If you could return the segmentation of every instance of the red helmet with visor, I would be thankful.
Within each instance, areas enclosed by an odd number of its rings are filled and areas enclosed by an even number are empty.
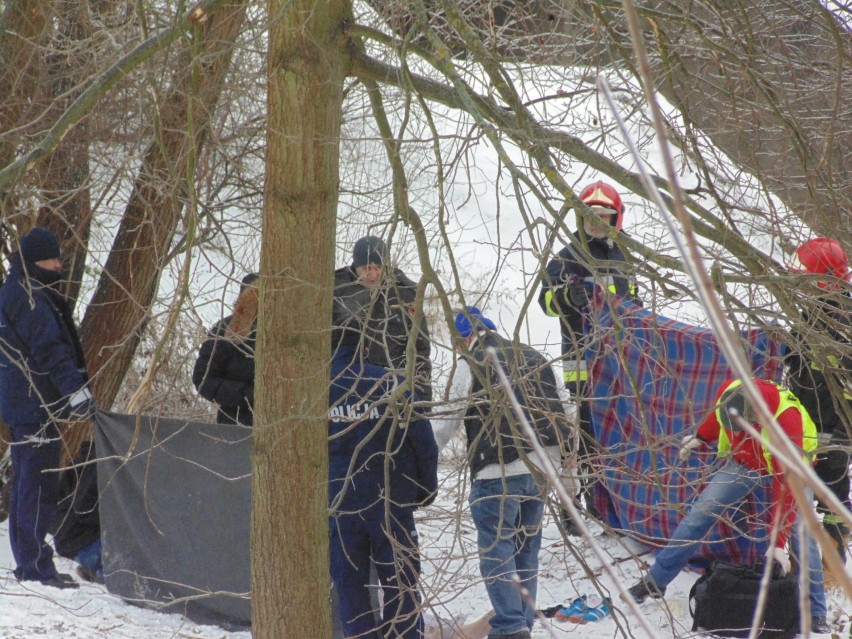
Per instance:
[[[613,223],[616,229],[621,230],[623,225],[624,205],[618,192],[610,184],[599,180],[585,187],[579,195],[579,199],[591,208],[609,209],[608,213],[614,213],[615,217]]]
[[[788,270],[795,273],[804,273],[818,275],[830,275],[840,280],[849,282],[852,278],[846,253],[837,241],[829,238],[816,238],[806,242],[796,249],[788,265]],[[827,279],[817,281],[818,286],[824,289],[831,290],[839,288],[839,282]]]

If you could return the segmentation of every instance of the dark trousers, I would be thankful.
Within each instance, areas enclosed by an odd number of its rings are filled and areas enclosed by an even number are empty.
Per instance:
[[[566,383],[565,387],[573,397],[577,405],[579,426],[580,431],[578,452],[578,462],[581,479],[580,484],[580,492],[574,501],[579,503],[581,497],[584,501],[586,509],[593,518],[600,519],[600,514],[593,503],[594,485],[598,482],[594,461],[599,449],[591,422],[591,411],[587,394],[587,384],[584,380],[579,382]]]
[[[57,425],[51,423],[47,425],[19,425],[11,426],[12,437],[11,458],[14,476],[10,498],[9,535],[12,551],[17,565],[16,576],[25,580],[41,580],[53,578],[58,574],[53,561],[53,550],[45,541],[55,516],[58,498],[59,476],[58,472],[44,472],[58,468],[60,462],[61,438]]]
[[[385,508],[381,504],[360,513],[338,515],[329,519],[331,576],[339,598],[339,613],[344,636],[371,639],[387,637],[410,639],[423,639],[423,625],[418,609],[420,600],[418,589],[420,569],[418,542],[412,509],[392,507],[390,529],[386,528]],[[380,628],[376,626],[375,613],[369,591],[371,559],[375,566],[383,592],[383,606]]]

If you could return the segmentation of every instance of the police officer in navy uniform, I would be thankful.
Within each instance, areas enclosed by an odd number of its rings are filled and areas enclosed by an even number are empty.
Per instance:
[[[329,518],[331,575],[339,600],[339,615],[345,637],[422,639],[423,630],[418,589],[420,570],[418,539],[414,518],[415,509],[432,502],[436,494],[438,451],[430,422],[411,413],[411,402],[415,397],[400,387],[404,378],[366,360],[363,336],[351,329],[335,332],[338,345],[333,356],[329,400]],[[384,595],[381,617],[373,608],[369,590],[371,561],[375,567]]]
[[[79,585],[67,574],[59,574],[53,561],[53,551],[45,539],[49,528],[53,523],[57,504],[59,474],[51,471],[60,465],[61,437],[59,422],[86,421],[94,415],[96,406],[89,388],[83,351],[73,320],[71,308],[58,288],[61,278],[60,244],[55,234],[46,228],[35,227],[20,239],[20,251],[11,258],[9,275],[0,289],[0,411],[12,434],[11,453],[14,477],[10,501],[9,536],[16,567],[14,574],[19,581],[34,581],[57,588],[75,588]]]
[[[586,345],[583,333],[583,317],[596,284],[611,293],[640,305],[636,284],[628,275],[626,259],[622,251],[614,242],[586,219],[583,227],[574,233],[571,242],[548,264],[539,297],[539,305],[546,314],[560,319],[561,327],[564,385],[578,404],[580,431],[579,457],[581,474],[581,492],[574,501],[581,507],[580,498],[584,499],[587,512],[594,518],[601,517],[592,503],[592,489],[594,482],[588,456],[596,449],[587,396],[587,374],[585,356]],[[612,186],[602,181],[596,181],[582,190],[578,198],[605,222],[621,233],[625,208],[621,197]],[[563,523],[568,534],[580,534],[575,523],[565,516]]]

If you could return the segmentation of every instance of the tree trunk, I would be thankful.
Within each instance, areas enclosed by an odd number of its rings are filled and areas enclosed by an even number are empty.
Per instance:
[[[257,639],[288,637],[330,637],[327,505],[327,422],[332,292],[339,171],[339,142],[347,51],[342,29],[349,10],[347,0],[269,0],[270,26],[268,64],[268,117],[265,196],[261,258],[261,305],[258,325],[253,470],[252,560],[253,636]]]
[[[81,335],[89,369],[93,376],[96,399],[102,408],[109,408],[116,397],[140,339],[158,288],[159,280],[186,198],[188,175],[188,153],[198,151],[203,143],[210,116],[217,104],[228,69],[235,39],[244,20],[247,0],[241,0],[224,5],[209,16],[202,26],[196,27],[195,37],[202,37],[200,59],[189,49],[185,50],[170,92],[160,108],[159,133],[145,156],[95,293],[81,324]],[[187,133],[191,121],[193,137]],[[198,78],[190,77],[197,67]]]

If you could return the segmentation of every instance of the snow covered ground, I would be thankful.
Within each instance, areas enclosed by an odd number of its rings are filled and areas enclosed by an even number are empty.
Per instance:
[[[12,575],[14,564],[8,544],[8,524],[0,524],[0,639],[31,639],[58,638],[91,639],[108,637],[119,639],[250,639],[250,632],[228,632],[216,626],[201,626],[178,615],[161,613],[127,604],[98,585],[84,584],[76,591],[62,591],[29,582],[18,584]],[[454,458],[442,461],[442,488],[437,503],[420,513],[419,530],[424,557],[423,598],[433,613],[443,619],[465,616],[469,622],[488,612],[490,605],[479,575],[475,551],[475,530],[467,515],[466,486],[462,469]],[[615,615],[595,623],[583,625],[549,620],[540,621],[533,630],[534,639],[626,637],[630,627],[634,637],[647,636],[637,620],[619,601],[612,581],[592,551],[589,540],[572,539],[567,548],[553,520],[547,517],[541,554],[538,605],[542,608],[571,601],[580,594],[598,595],[591,576],[616,603]],[[640,606],[654,632],[653,637],[693,637],[687,596],[697,574],[684,571],[668,588],[665,603],[649,601]],[[630,587],[640,575],[639,561],[650,559],[639,547],[625,540],[603,535],[599,528],[593,526],[593,542],[599,544],[617,578]],[[837,587],[829,591],[829,618],[841,635],[848,631],[852,606]],[[60,571],[74,573],[73,563],[59,559]]]

